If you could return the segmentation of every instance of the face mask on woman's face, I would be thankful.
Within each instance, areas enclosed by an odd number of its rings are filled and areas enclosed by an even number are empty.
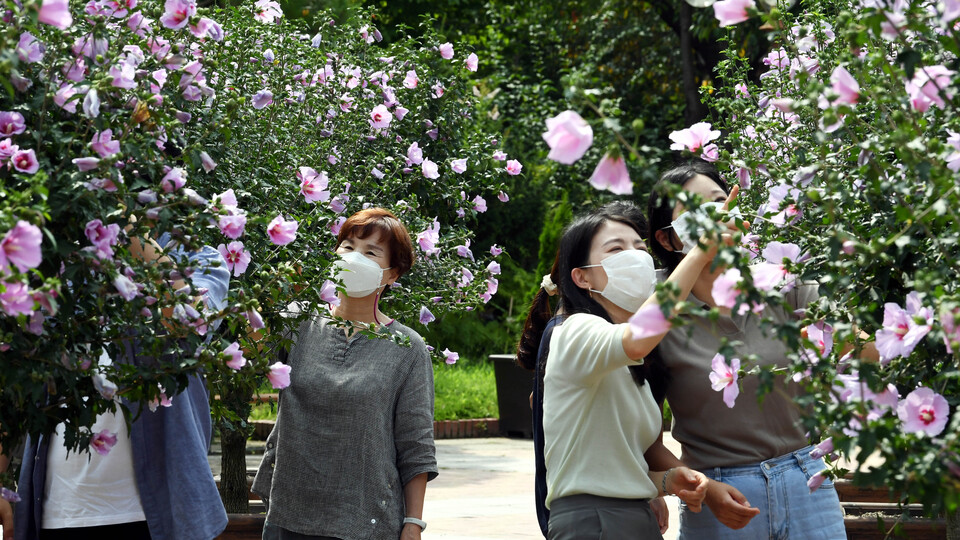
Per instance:
[[[681,253],[687,254],[696,246],[699,239],[702,235],[714,222],[710,217],[707,208],[713,208],[720,213],[723,203],[717,202],[708,202],[700,205],[696,210],[683,212],[670,225],[682,243]],[[738,207],[734,207],[725,214],[731,218],[742,218]]]
[[[337,277],[344,285],[346,293],[349,297],[358,298],[367,296],[380,289],[384,270],[379,264],[357,252],[353,251],[342,254],[340,259],[334,262],[334,266],[338,268]]]
[[[653,294],[657,281],[653,259],[647,251],[634,249],[619,252],[602,260],[599,265],[588,265],[580,268],[602,267],[607,274],[607,283],[603,291],[589,290],[599,294],[621,308],[632,313],[637,311],[647,299]]]

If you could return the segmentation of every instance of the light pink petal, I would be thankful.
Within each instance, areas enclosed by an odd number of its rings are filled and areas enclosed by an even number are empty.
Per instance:
[[[567,110],[552,118],[546,120],[547,130],[542,136],[551,149],[547,157],[552,160],[569,165],[579,160],[590,147],[593,141],[593,131],[590,125],[575,111]]]
[[[69,0],[43,0],[39,13],[38,21],[53,26],[63,30],[72,25],[73,20],[69,8]]]
[[[859,98],[860,88],[858,83],[848,71],[843,66],[837,66],[831,74],[831,81],[833,89],[839,94],[838,103],[852,105],[856,104]]]
[[[658,304],[647,304],[639,309],[628,321],[631,331],[633,339],[640,339],[660,335],[666,333],[671,327],[671,323],[667,320]]]
[[[731,308],[735,305],[736,298],[739,293],[737,286],[741,279],[741,272],[735,268],[731,268],[716,278],[711,291],[715,303],[720,307]]]
[[[601,190],[608,190],[615,194],[624,195],[631,194],[633,190],[633,186],[624,160],[622,156],[613,156],[608,153],[601,159],[589,180],[590,184],[595,188]]]
[[[748,20],[750,17],[747,11],[748,8],[756,9],[755,3],[751,0],[722,0],[713,4],[715,16],[719,22],[719,26],[723,27],[733,25]]]
[[[735,401],[739,394],[739,386],[734,382],[725,387],[723,391],[723,400],[728,408],[733,408],[735,404]]]
[[[267,377],[274,389],[283,389],[290,385],[290,377],[291,367],[278,361],[269,367],[270,371],[267,375]]]
[[[765,291],[771,291],[781,282],[786,274],[781,265],[769,263],[759,263],[751,268],[754,284],[757,289]]]

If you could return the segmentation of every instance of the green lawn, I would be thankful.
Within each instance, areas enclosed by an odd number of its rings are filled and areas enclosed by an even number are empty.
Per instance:
[[[454,365],[434,364],[435,392],[435,420],[444,420],[499,417],[493,364],[487,361],[462,360]]]
[[[498,417],[498,409],[493,364],[487,361],[462,360],[453,366],[434,362],[435,403],[435,420],[470,419],[475,418]],[[274,420],[276,416],[276,404],[262,404],[254,407],[250,416],[250,420]]]

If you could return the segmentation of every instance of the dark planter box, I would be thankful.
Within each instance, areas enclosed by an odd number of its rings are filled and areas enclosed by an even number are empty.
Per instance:
[[[880,487],[856,486],[849,477],[835,480],[835,486],[845,514],[844,521],[847,534],[851,540],[886,540],[890,538],[908,538],[912,540],[942,540],[946,538],[946,520],[942,517],[931,519],[923,517],[922,506],[915,504],[898,505],[890,500],[899,498],[899,494],[891,494],[888,488]],[[900,527],[903,536],[893,536],[888,533],[895,525]]]
[[[533,372],[524,369],[515,363],[515,355],[490,355],[489,358],[494,364],[499,414],[499,428],[501,434],[509,437],[532,438],[532,413],[530,407],[529,397],[532,391]]]

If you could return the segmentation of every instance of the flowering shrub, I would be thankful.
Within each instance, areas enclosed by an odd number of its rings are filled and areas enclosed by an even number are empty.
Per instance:
[[[920,502],[931,515],[945,511],[955,522],[960,502],[960,293],[956,287],[960,267],[957,172],[960,168],[960,125],[955,88],[960,12],[955,3],[810,0],[792,16],[775,7],[762,14],[776,46],[764,59],[765,71],[754,81],[742,52],[732,43],[717,76],[724,86],[703,93],[716,121],[698,123],[669,135],[670,148],[717,164],[731,182],[740,185],[739,209],[731,216],[752,223],[740,246],[721,249],[716,262],[728,268],[716,280],[712,291],[715,304],[742,314],[752,310],[762,317],[768,305],[785,305],[784,293],[804,282],[818,285],[820,299],[802,310],[803,324],[763,323],[791,349],[792,369],[759,368],[749,355],[738,356],[734,342],[726,341],[714,359],[710,379],[718,400],[735,409],[739,393],[738,382],[746,376],[761,377],[761,392],[771,391],[773,377],[791,377],[807,390],[797,401],[818,455],[826,457],[831,468],[809,480],[813,491],[827,478],[852,472],[856,483],[886,486],[903,494],[903,502]],[[720,26],[733,25],[759,15],[752,0],[725,0],[711,4]],[[683,322],[680,318],[663,319],[672,302],[664,300],[664,313],[637,312],[629,321],[637,333],[660,331]],[[584,152],[567,138],[546,137],[553,160],[563,151],[574,162]],[[843,470],[838,455],[864,464],[854,471]],[[689,208],[702,203],[696,196],[674,193]],[[547,122],[551,132],[558,120]]]
[[[954,89],[958,49],[957,11],[951,2],[842,2],[828,0],[806,2],[797,17],[773,9],[762,16],[774,27],[775,44],[756,85],[748,77],[748,67],[731,48],[719,74],[725,84],[708,100],[723,136],[715,139],[720,151],[713,155],[686,142],[686,149],[721,166],[741,186],[740,207],[752,227],[740,249],[726,249],[719,258],[730,267],[713,288],[716,303],[733,309],[761,311],[765,305],[783,303],[783,293],[801,281],[817,282],[821,299],[806,308],[804,324],[769,327],[793,349],[793,377],[808,390],[798,404],[807,411],[804,421],[813,441],[828,441],[831,476],[845,473],[833,452],[860,461],[872,455],[880,464],[854,471],[855,482],[886,486],[904,493],[905,500],[922,503],[928,512],[956,511],[960,502],[960,370],[956,316],[960,307],[957,279],[960,268],[957,171],[960,167],[960,123]],[[725,1],[713,4],[721,24],[732,24],[758,14],[752,2]],[[873,341],[880,362],[859,359],[864,346]],[[742,358],[746,376],[770,377]],[[729,401],[729,387],[718,374],[713,386]],[[720,353],[733,363],[733,348],[725,347]]]
[[[25,433],[49,432],[59,422],[67,421],[67,444],[107,452],[111,438],[89,430],[97,413],[118,407],[114,395],[154,407],[170,403],[192,372],[202,370],[223,395],[238,387],[253,390],[265,376],[278,389],[289,383],[289,367],[274,361],[272,352],[297,321],[278,314],[292,300],[319,310],[336,301],[332,264],[335,235],[348,215],[372,204],[393,210],[413,233],[419,262],[385,298],[390,312],[406,323],[430,323],[434,314],[475,308],[497,292],[499,247],[471,246],[471,224],[491,205],[507,200],[502,180],[520,173],[521,164],[496,161],[495,137],[477,127],[470,78],[482,59],[458,46],[428,37],[385,44],[376,29],[359,21],[324,25],[315,36],[282,17],[278,4],[265,0],[217,12],[197,7],[194,0],[152,2],[92,0],[83,5],[49,0],[5,4],[6,31],[0,39],[0,80],[10,83],[0,100],[0,345],[3,354],[0,444],[10,449]],[[183,255],[207,245],[218,249],[232,278],[225,308],[201,303],[184,279],[199,271]],[[145,354],[173,353],[154,365],[97,365],[102,350],[115,359],[131,337],[140,342]],[[172,239],[158,261],[138,248],[159,239]]]

